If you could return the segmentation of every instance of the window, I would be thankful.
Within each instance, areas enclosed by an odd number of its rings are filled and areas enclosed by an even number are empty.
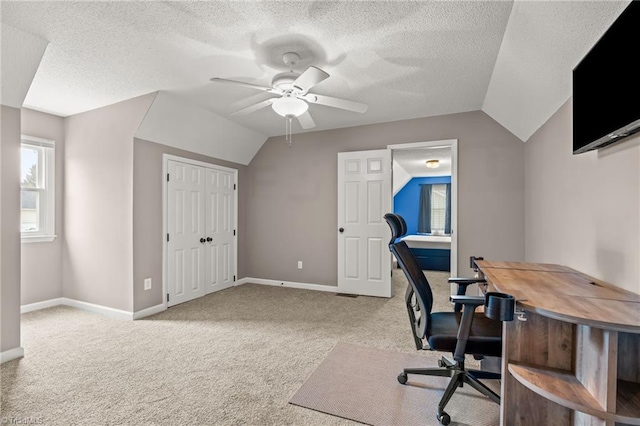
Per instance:
[[[436,231],[437,232],[444,233],[445,229],[446,205],[446,184],[435,184],[432,186],[431,203],[431,228],[432,232]]]
[[[444,234],[448,236],[451,232],[451,184],[448,183],[444,184],[420,184],[420,195],[418,217],[418,233],[438,235]]]
[[[55,237],[55,179],[54,142],[49,140],[26,136],[22,136],[21,156],[21,233],[23,242],[34,242],[53,241]]]

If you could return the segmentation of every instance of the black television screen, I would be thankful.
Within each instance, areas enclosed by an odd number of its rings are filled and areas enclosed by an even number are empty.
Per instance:
[[[636,63],[640,49],[640,1],[635,0],[630,3],[596,44],[573,70],[573,154],[578,154],[610,145],[640,131],[640,69]]]

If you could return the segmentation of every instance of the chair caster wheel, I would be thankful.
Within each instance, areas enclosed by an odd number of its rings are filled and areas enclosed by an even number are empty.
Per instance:
[[[399,374],[397,378],[398,382],[404,385],[405,384],[406,384],[408,379],[407,374],[403,372],[404,373]]]
[[[450,424],[451,420],[450,416],[445,412],[442,412],[442,414],[436,414],[436,418],[441,424],[445,426]]]

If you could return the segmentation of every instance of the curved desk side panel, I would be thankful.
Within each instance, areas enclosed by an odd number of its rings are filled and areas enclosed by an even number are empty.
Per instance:
[[[591,426],[640,425],[640,363],[638,356],[640,349],[640,296],[593,280],[585,275],[561,265],[494,262],[480,261],[478,265],[488,281],[489,290],[514,294],[519,301],[518,308],[525,311],[527,320],[504,323],[503,333],[501,424],[505,426],[530,425],[587,425]]]

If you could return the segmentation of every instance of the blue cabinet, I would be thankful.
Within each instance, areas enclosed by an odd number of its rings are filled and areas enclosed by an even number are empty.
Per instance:
[[[423,270],[450,271],[450,249],[436,249],[414,248],[410,248],[420,263]]]

